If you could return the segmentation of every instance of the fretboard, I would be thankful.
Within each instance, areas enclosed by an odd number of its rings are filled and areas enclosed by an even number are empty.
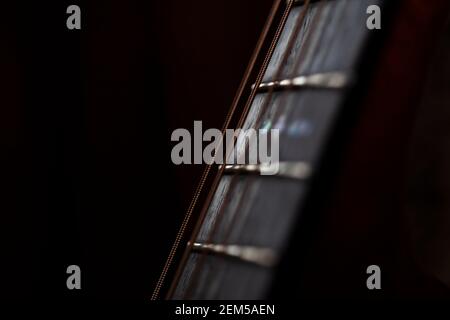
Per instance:
[[[329,1],[311,1],[308,8],[302,0],[293,6],[243,125],[243,129],[280,129],[280,162],[283,166],[279,176],[263,176],[251,174],[243,168],[239,170],[226,170],[219,183],[197,235],[176,284],[172,299],[257,299],[265,297],[273,279],[273,271],[285,249],[287,240],[299,216],[310,186],[310,178],[316,174],[317,166],[333,130],[334,124],[345,100],[352,91],[352,83],[359,81],[356,66],[363,49],[367,43],[370,31],[366,28],[367,6],[375,4],[381,4],[382,0],[333,0]],[[301,18],[301,25],[292,49],[287,53],[288,44]],[[288,174],[300,168],[305,169],[309,174]],[[238,152],[242,152],[245,146],[237,145]]]

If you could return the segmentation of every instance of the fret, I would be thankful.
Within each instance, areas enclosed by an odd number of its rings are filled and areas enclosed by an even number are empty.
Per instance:
[[[308,179],[311,175],[312,169],[309,163],[303,162],[281,162],[274,164],[237,165],[225,165],[224,172],[226,174],[253,175],[259,175],[273,177],[280,177],[293,179],[304,180]],[[272,175],[275,167],[278,167],[278,171],[276,174]]]
[[[349,84],[349,79],[348,75],[343,72],[331,72],[327,73],[320,73],[296,77],[291,79],[287,79],[276,81],[263,82],[259,85],[258,90],[260,92],[265,92],[269,90],[273,90],[276,91],[289,89],[296,90],[304,88],[332,89],[342,89],[346,88]],[[253,84],[252,89],[256,86]]]
[[[278,260],[278,256],[273,249],[268,248],[264,248],[252,246],[230,245],[219,244],[205,243],[200,243],[196,242],[192,244],[192,251],[209,254],[215,254],[225,256],[231,258],[235,258],[242,261],[254,264],[264,267],[271,267],[275,266]]]

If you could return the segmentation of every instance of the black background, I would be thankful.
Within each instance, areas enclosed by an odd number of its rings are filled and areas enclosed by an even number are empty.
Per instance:
[[[0,25],[0,135],[1,151],[0,202],[2,245],[2,296],[27,300],[50,299],[121,299],[144,300],[150,296],[200,174],[201,166],[176,167],[170,161],[170,133],[177,128],[192,128],[194,120],[203,120],[205,127],[221,127],[228,109],[269,11],[272,0],[165,1],[115,1],[98,0],[94,1],[22,1],[2,3]],[[80,265],[82,272],[82,291],[69,291],[66,287],[66,267],[73,264]],[[67,30],[66,25],[66,8],[72,4],[80,5],[82,12],[82,30]]]

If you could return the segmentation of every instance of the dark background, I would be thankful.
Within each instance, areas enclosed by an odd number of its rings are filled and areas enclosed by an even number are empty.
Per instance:
[[[0,20],[0,80],[1,212],[2,273],[1,296],[26,300],[63,298],[114,299],[132,299],[141,300],[149,298],[201,172],[201,166],[176,167],[170,161],[170,133],[177,128],[192,128],[194,120],[203,120],[205,127],[220,128],[270,9],[272,0],[219,0],[213,1],[149,0],[115,1],[45,1],[2,3],[2,16]],[[72,264],[80,265],[82,272],[82,291],[69,291],[66,287],[66,267]],[[66,7],[77,3],[82,9],[82,30],[67,30],[66,25]]]

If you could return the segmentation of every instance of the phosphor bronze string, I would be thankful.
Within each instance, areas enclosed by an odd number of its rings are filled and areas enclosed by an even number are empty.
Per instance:
[[[289,55],[293,48],[304,22],[309,6],[309,0],[307,0],[303,8],[301,13],[297,19],[294,29],[289,38],[287,47],[280,62],[275,75],[276,78],[280,77],[289,58]],[[226,200],[222,202],[219,212],[216,216],[213,226],[209,232],[207,242],[211,242],[213,236],[220,225],[224,215],[224,213],[228,199],[233,192],[232,192],[236,179],[234,175],[231,179],[230,186],[226,195]],[[186,292],[186,298],[189,298],[192,292],[194,285],[197,284],[198,277],[197,270],[204,265],[205,256],[204,255],[199,258],[198,263],[194,266],[193,276]],[[271,101],[271,97],[273,94],[273,90],[270,91],[265,99],[255,122],[254,128],[260,127],[261,116],[264,115]],[[248,180],[244,188],[243,195],[247,192],[248,187],[251,183]],[[231,227],[234,223],[236,215],[236,211],[232,218]],[[241,207],[241,203],[243,199],[242,196],[238,203],[238,208]],[[213,274],[210,271],[208,278]],[[247,144],[244,148],[248,148]],[[227,238],[228,230],[225,238]],[[252,180],[252,177],[248,178]]]

